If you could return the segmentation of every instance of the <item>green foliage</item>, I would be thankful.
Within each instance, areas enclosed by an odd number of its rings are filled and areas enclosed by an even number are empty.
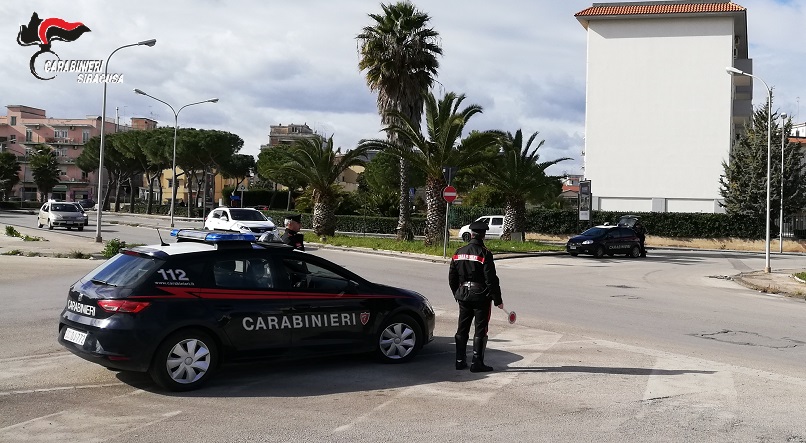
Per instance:
[[[68,258],[80,259],[84,259],[92,257],[91,256],[91,255],[78,250],[74,250],[69,253],[68,254]]]
[[[17,156],[11,152],[0,152],[0,190],[5,198],[11,197],[12,188],[20,181],[19,174],[21,167],[20,163],[17,160]]]
[[[55,185],[59,183],[59,179],[61,172],[58,166],[58,161],[55,154],[48,145],[41,144],[34,147],[34,152],[30,157],[30,163],[29,167],[32,171],[33,179],[41,195],[42,202],[44,201]]]
[[[22,235],[12,226],[7,226],[9,225],[5,226],[5,235],[11,237],[19,237]]]
[[[444,244],[428,246],[420,242],[400,242],[391,238],[369,237],[338,235],[326,238],[325,243],[332,245],[352,248],[356,247],[373,249],[425,254],[436,256],[442,256],[444,252]],[[485,245],[494,253],[530,252],[549,251],[562,251],[563,247],[542,244],[538,242],[509,242],[489,239],[485,241]],[[465,242],[452,240],[447,245],[449,254],[466,244]]]
[[[729,162],[723,162],[724,175],[720,176],[720,193],[724,198],[724,204],[728,214],[741,214],[756,218],[764,218],[767,208],[767,183],[768,123],[772,123],[771,128],[770,147],[771,164],[770,177],[770,209],[773,218],[777,218],[781,207],[781,181],[783,176],[784,214],[785,218],[802,210],[806,204],[806,165],[802,161],[801,145],[797,143],[787,143],[784,147],[784,162],[782,175],[781,163],[782,134],[790,134],[792,124],[790,118],[781,129],[780,119],[777,113],[773,113],[772,122],[768,121],[768,101],[763,107],[759,107],[753,114],[751,122],[745,126],[745,132],[730,151]]]
[[[307,183],[305,177],[299,176],[283,168],[283,166],[292,162],[290,153],[293,149],[292,145],[283,144],[260,151],[256,164],[256,170],[259,176],[263,179],[278,184],[282,185],[290,189],[295,190],[306,187]]]
[[[107,241],[103,250],[102,255],[107,259],[112,257],[119,253],[121,249],[125,248],[127,246],[125,241],[123,241],[115,237],[114,239]]]

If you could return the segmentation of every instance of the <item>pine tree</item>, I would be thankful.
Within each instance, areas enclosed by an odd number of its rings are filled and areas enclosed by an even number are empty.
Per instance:
[[[724,175],[720,176],[720,193],[724,199],[724,205],[728,214],[739,214],[758,219],[764,219],[767,206],[766,196],[767,178],[767,152],[768,102],[764,106],[756,109],[749,124],[745,124],[745,134],[738,139],[731,150],[728,163],[723,162]],[[801,163],[801,143],[791,143],[787,141],[784,151],[784,218],[801,211],[806,205],[806,183],[803,178],[806,174],[806,165]],[[781,150],[782,134],[789,134],[792,125],[791,120],[786,121],[782,132],[778,113],[773,113],[771,145],[770,154],[771,158],[770,203],[771,219],[777,219],[780,210],[781,196]]]

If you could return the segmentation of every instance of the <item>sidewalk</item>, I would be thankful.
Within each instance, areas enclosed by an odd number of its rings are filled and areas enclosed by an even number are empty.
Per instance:
[[[24,241],[23,238],[6,236],[4,230],[6,226],[1,226],[3,230],[0,234],[0,255],[44,256],[49,257],[76,257],[80,255],[94,259],[103,259],[102,252],[106,243],[96,243],[94,239],[75,235],[65,235],[63,229],[57,233],[44,229],[27,228],[14,226],[20,235],[42,239],[38,241]],[[775,269],[769,274],[759,271],[743,272],[729,278],[744,287],[766,293],[794,296],[802,298],[806,297],[806,283],[796,280],[792,274],[806,272],[806,269]],[[306,243],[315,247],[342,250],[429,261],[437,263],[445,263],[451,260],[437,256],[391,251],[384,251],[361,248],[346,248],[314,243]],[[510,254],[496,254],[496,260],[543,255],[553,255],[564,254],[563,251],[541,254],[536,253]],[[175,217],[177,221],[200,221],[191,219]],[[169,218],[169,216],[151,216],[155,218]],[[137,225],[144,226],[141,222]]]

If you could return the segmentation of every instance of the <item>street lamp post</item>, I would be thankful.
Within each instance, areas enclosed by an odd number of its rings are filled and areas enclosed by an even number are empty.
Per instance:
[[[170,207],[170,226],[174,228],[174,213],[177,190],[176,169],[176,147],[178,127],[178,115],[183,108],[204,103],[217,103],[219,99],[215,98],[205,100],[184,105],[177,110],[174,109],[169,103],[148,94],[139,89],[134,89],[135,93],[149,97],[166,105],[171,109],[175,116],[175,127],[173,143],[172,166],[173,175],[172,178],[172,195]]]
[[[779,226],[779,253],[783,253],[783,241],[784,201],[784,152],[788,136],[785,132],[785,121],[787,117],[787,113],[780,113],[781,121],[781,136],[782,140],[781,147],[781,160],[780,193],[780,203]]]
[[[102,113],[100,133],[100,140],[98,178],[97,201],[96,235],[95,242],[102,242],[101,225],[103,206],[102,194],[103,182],[104,157],[105,125],[107,94],[107,82],[104,81],[103,89],[103,96]],[[108,57],[104,66],[104,80],[105,80],[108,74],[108,64],[113,54],[121,49],[133,46],[140,46],[140,45],[152,47],[156,44],[156,38],[136,43],[122,46],[114,50]]]
[[[771,198],[770,194],[771,186],[771,130],[772,108],[772,90],[764,80],[757,76],[745,72],[733,67],[726,67],[727,73],[733,75],[742,75],[757,79],[763,83],[768,92],[768,102],[767,159],[767,172],[766,195],[766,216],[765,231],[766,235],[765,244],[765,266],[764,273],[771,273],[770,258],[770,202]]]

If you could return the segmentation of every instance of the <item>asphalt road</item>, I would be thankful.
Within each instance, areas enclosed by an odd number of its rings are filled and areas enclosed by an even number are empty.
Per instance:
[[[506,307],[518,311],[518,324],[508,325],[501,310],[493,313],[487,362],[498,371],[478,375],[452,369],[453,336],[457,312],[447,287],[447,264],[323,249],[310,251],[339,263],[372,280],[413,289],[427,295],[438,310],[436,337],[410,365],[380,365],[362,357],[286,362],[273,361],[226,366],[205,389],[181,395],[159,391],[144,374],[114,373],[63,351],[55,340],[57,320],[70,284],[99,263],[95,261],[32,257],[0,257],[0,441],[307,441],[431,442],[436,441],[755,441],[806,441],[806,377],[803,370],[806,359],[806,303],[802,300],[754,292],[722,277],[764,266],[762,254],[677,251],[658,251],[645,260],[548,256],[497,261]],[[804,256],[775,257],[776,265],[804,269]],[[150,229],[119,226],[120,234],[139,229],[150,236]]]

